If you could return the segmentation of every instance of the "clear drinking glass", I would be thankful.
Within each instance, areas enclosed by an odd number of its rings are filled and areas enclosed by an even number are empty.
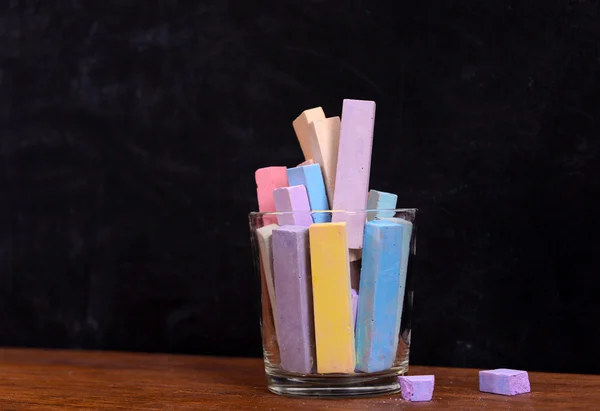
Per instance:
[[[382,210],[295,212],[250,213],[249,217],[254,263],[261,282],[261,328],[265,369],[269,391],[282,395],[324,397],[352,397],[394,393],[400,391],[398,376],[407,373],[409,363],[415,258],[416,252],[416,209],[397,209],[393,210]],[[313,301],[313,286],[320,286],[322,279],[330,275],[323,268],[319,268],[319,280],[312,278],[311,245],[316,247],[317,241],[311,242],[312,231],[304,235],[307,242],[301,247],[293,247],[293,253],[303,250],[299,260],[306,259],[306,279],[297,283],[294,277],[291,281],[277,282],[278,275],[296,263],[273,256],[273,229],[284,228],[293,233],[295,229],[289,227],[289,222],[306,221],[308,215],[319,221],[343,220],[365,221],[382,220],[403,226],[402,247],[392,247],[383,258],[399,272],[398,288],[384,287],[379,289],[401,309],[398,313],[388,310],[392,320],[384,320],[388,326],[383,332],[392,334],[387,335],[388,348],[393,347],[383,370],[381,364],[374,366],[375,370],[366,372],[356,369],[351,371],[318,373],[319,356],[315,340],[323,341],[324,335],[322,330],[319,338],[316,322],[316,300],[332,305],[326,309],[327,315],[341,307],[332,307],[337,302],[333,297],[330,302],[317,292]],[[282,354],[289,357],[289,349],[280,351],[280,345],[289,347],[290,340],[289,335],[281,335],[281,345],[277,335],[288,333],[292,321],[295,328],[300,317],[309,320],[309,326],[304,328],[310,331],[308,351],[314,363],[310,369],[302,372],[290,371],[290,367],[282,366]],[[369,263],[363,264],[362,258],[367,253],[362,250],[349,249],[347,254],[349,263],[349,286],[358,293],[357,301],[361,299],[361,284],[372,292],[365,291],[363,295],[373,295],[374,285],[360,282],[361,269],[373,271],[373,251]],[[352,330],[357,356],[360,351],[358,345],[359,322],[368,323],[369,314],[361,317],[360,312],[369,313],[369,307],[376,307],[366,302],[357,302],[359,316],[353,318]],[[293,304],[294,297],[290,297],[289,291],[297,291],[294,287],[304,287],[306,300],[299,310],[306,312],[291,313],[286,305]],[[278,290],[282,291],[282,285],[286,288],[285,301],[277,302]],[[314,249],[314,258],[327,259],[329,254]],[[293,350],[302,350],[297,341],[292,341]],[[348,308],[346,299],[344,299],[342,313]],[[276,245],[281,243],[281,234],[277,234]],[[274,315],[274,308],[282,306],[282,310]],[[287,318],[290,324],[277,324]],[[306,232],[306,224],[297,230]],[[364,326],[360,335],[366,336]],[[363,246],[367,246],[366,234]],[[346,231],[351,227],[344,225]],[[398,334],[393,333],[398,328]]]

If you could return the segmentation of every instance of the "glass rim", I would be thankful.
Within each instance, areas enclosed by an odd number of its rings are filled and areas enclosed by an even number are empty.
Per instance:
[[[412,212],[414,213],[418,211],[418,208],[397,208],[393,209],[371,209],[349,210],[303,210],[289,211],[279,212],[275,211],[271,212],[261,212],[253,211],[249,213],[249,217],[273,216],[277,216],[288,215],[298,213],[334,213],[355,214],[387,212],[395,212],[393,213],[402,212]]]

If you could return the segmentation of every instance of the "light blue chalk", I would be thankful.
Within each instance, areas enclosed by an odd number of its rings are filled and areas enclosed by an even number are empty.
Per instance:
[[[363,253],[356,327],[356,349],[357,361],[356,370],[366,372],[375,372],[385,370],[392,367],[396,353],[400,323],[398,319],[400,299],[401,250],[403,243],[403,236],[404,226],[394,222],[377,220],[366,223],[365,227]]]
[[[395,194],[374,190],[370,190],[368,198],[367,207],[368,210],[393,210],[396,208],[398,196]],[[367,213],[367,221],[371,221],[377,218],[387,218],[394,217],[394,211],[386,211],[374,212],[372,211]]]
[[[325,187],[320,166],[319,164],[311,164],[313,165],[300,166],[287,169],[288,182],[290,186],[301,185],[305,186],[308,196],[311,210],[328,210],[329,206]],[[312,216],[315,223],[331,222],[331,217],[329,213],[314,213]]]
[[[397,326],[400,330],[403,308],[403,304],[406,288],[407,271],[410,252],[411,241],[413,228],[413,224],[411,222],[401,218],[382,218],[381,220],[395,223],[403,226],[403,237],[401,254],[400,285],[398,304]],[[398,332],[395,336],[394,346],[397,347],[399,335]]]

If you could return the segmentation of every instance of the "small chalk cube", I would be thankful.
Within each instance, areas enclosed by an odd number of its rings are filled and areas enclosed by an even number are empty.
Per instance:
[[[480,391],[485,392],[509,396],[526,393],[530,393],[530,384],[527,371],[507,369],[497,369],[493,370],[479,371],[479,377]]]
[[[429,401],[432,399],[433,395],[435,380],[434,375],[422,375],[420,376],[403,376],[399,377],[399,380],[401,388],[402,398],[405,400],[415,402]]]

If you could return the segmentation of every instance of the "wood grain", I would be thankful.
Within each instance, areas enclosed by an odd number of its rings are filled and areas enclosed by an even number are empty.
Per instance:
[[[538,410],[577,409],[586,410],[595,409],[600,403],[600,376],[530,373],[533,393],[511,397],[479,393],[477,370],[412,366],[411,374],[436,374],[436,388],[433,402],[412,404],[402,400],[398,395],[359,399],[327,400],[286,398],[267,392],[261,359],[200,357],[176,355],[81,351],[66,351],[22,349],[2,349],[0,353],[0,410],[56,410],[70,408],[85,409],[162,410],[166,409],[189,410],[195,409],[208,410],[370,410],[435,409]]]

